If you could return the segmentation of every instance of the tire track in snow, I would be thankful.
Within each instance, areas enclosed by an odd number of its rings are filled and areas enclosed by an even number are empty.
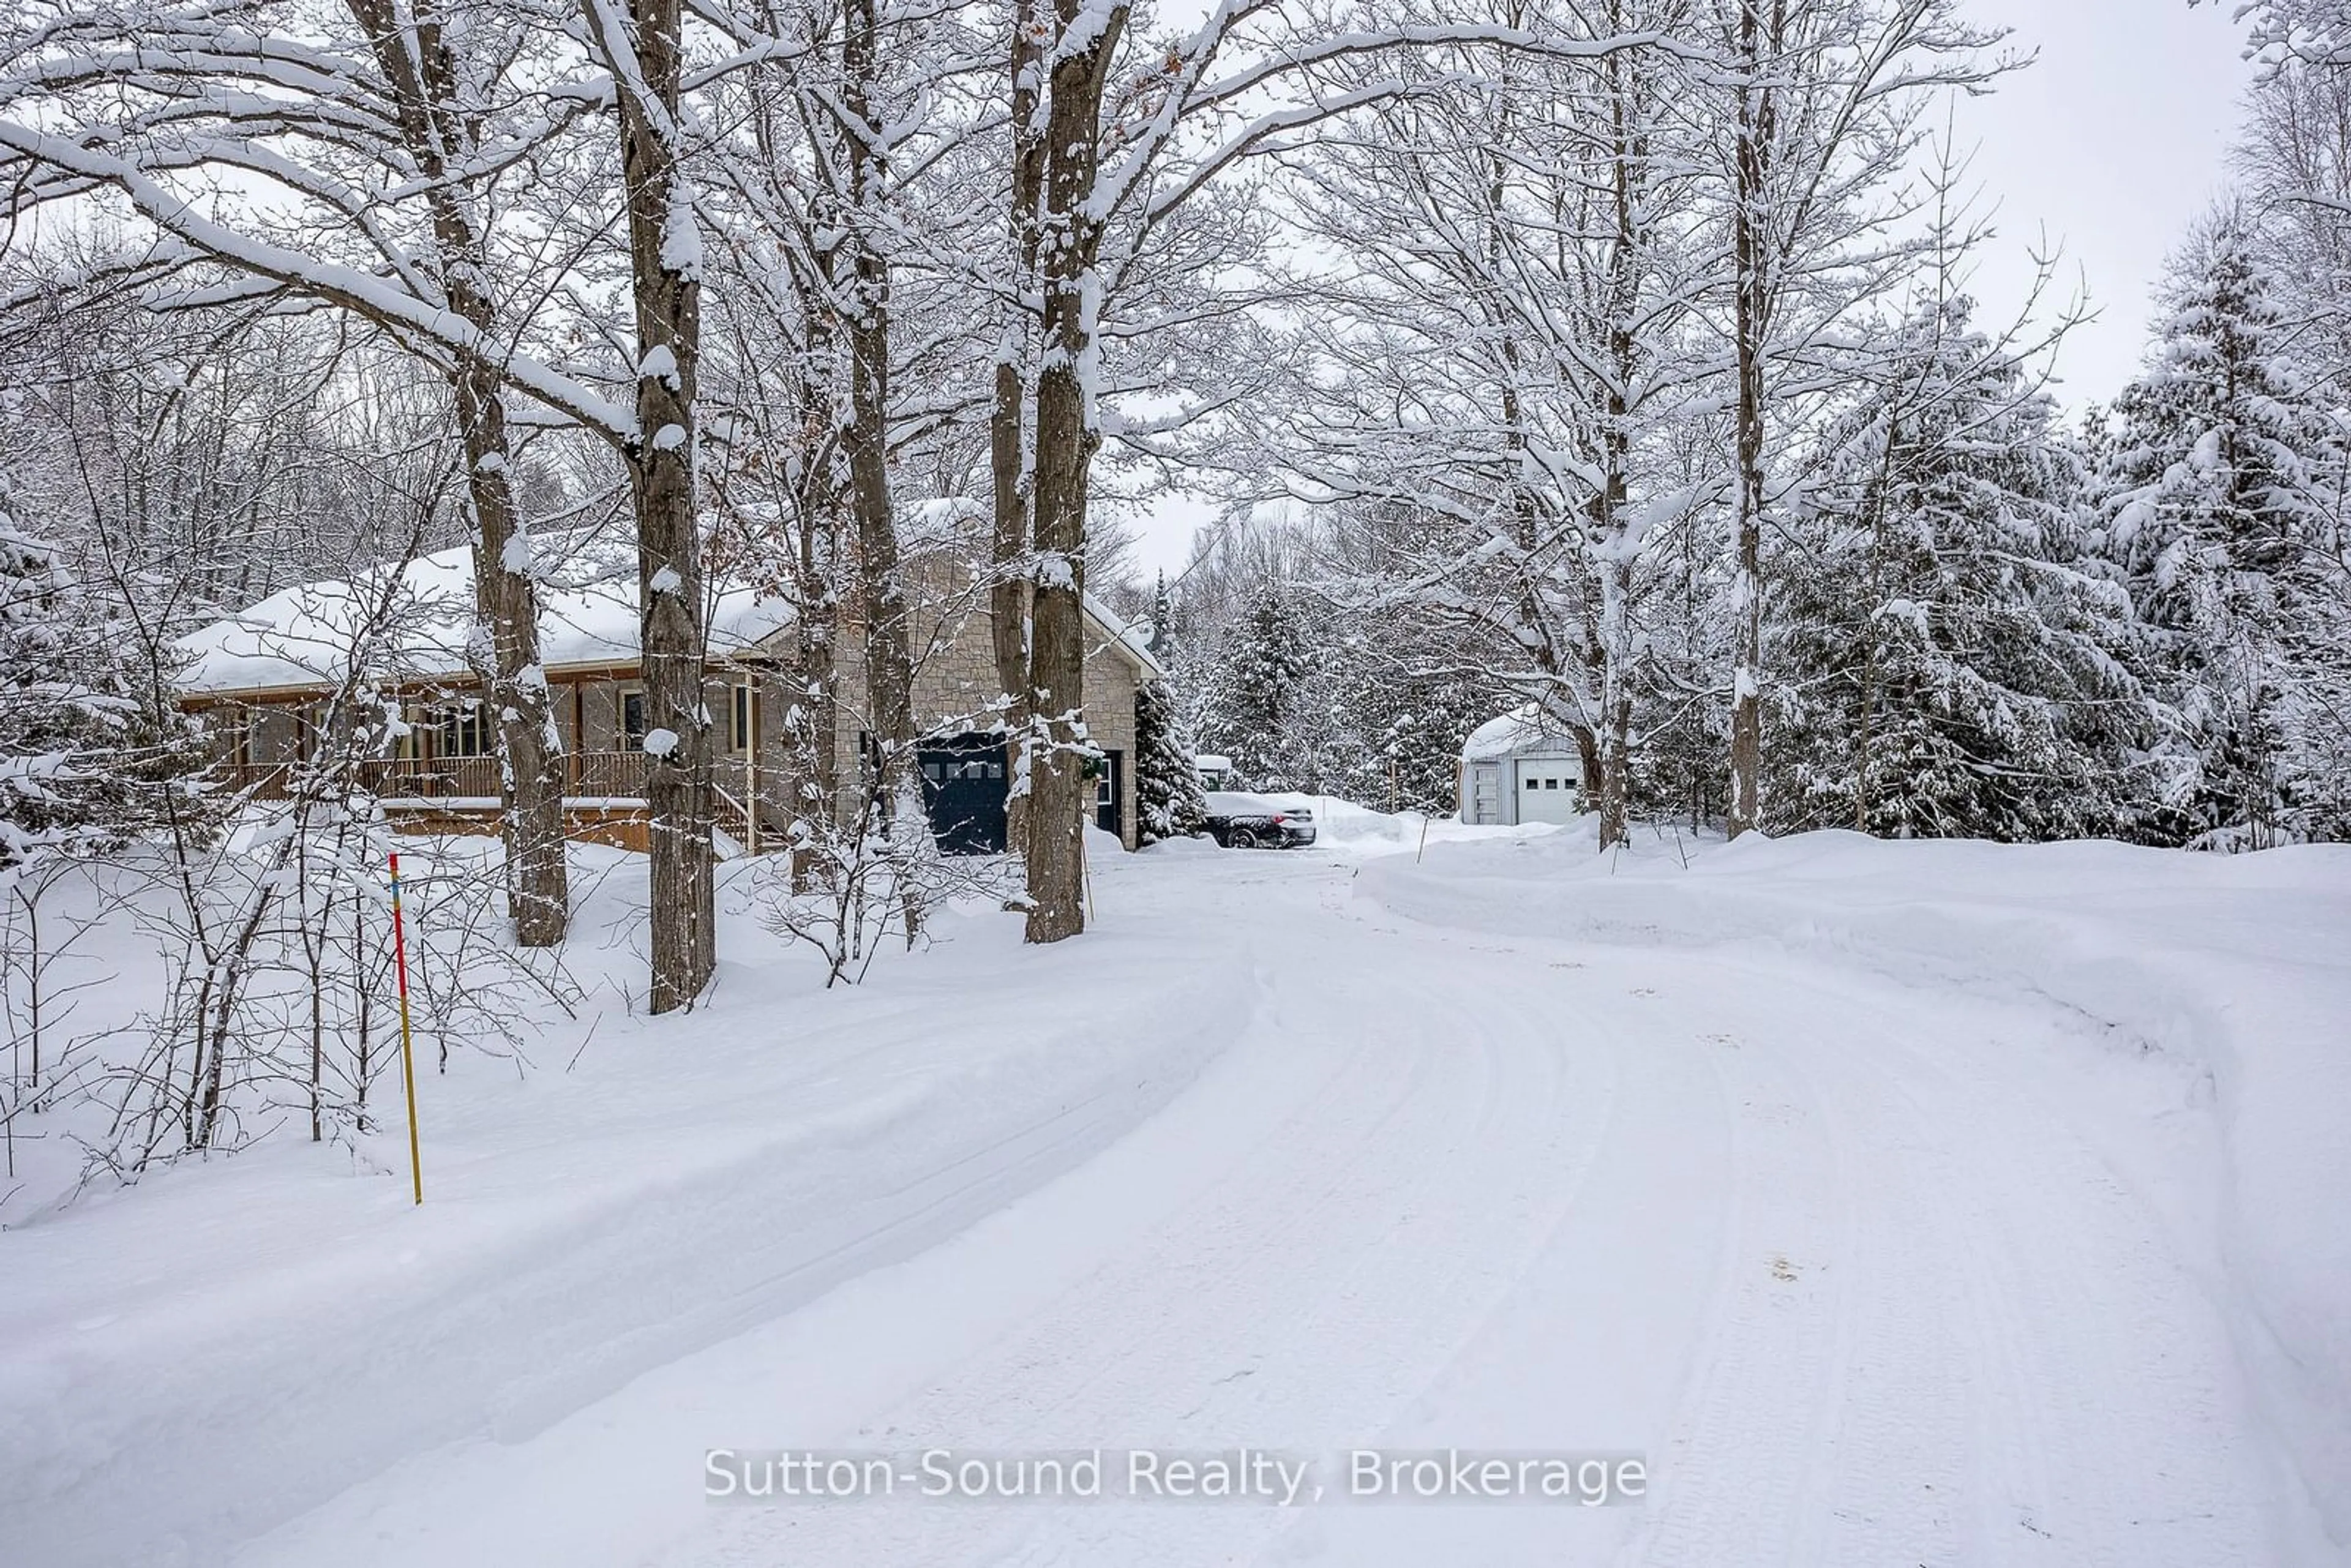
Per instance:
[[[1635,1560],[1657,1563],[1788,1561],[1816,1483],[1813,1463],[1824,1392],[1831,1384],[1844,1273],[1834,1266],[1844,1221],[1835,1158],[1802,1081],[1744,1041],[1716,1064],[1731,1106],[1730,1217],[1706,1343],[1691,1362],[1693,1375],[1664,1451],[1652,1458],[1656,1479],[1650,1519]]]
[[[1658,977],[1690,1038],[1738,1042],[1716,1059],[1742,1109],[1726,1198],[1735,1232],[1724,1253],[1732,1286],[1710,1311],[1712,1330],[1694,1340],[1688,1396],[1664,1447],[1654,1508],[1622,1561],[1663,1563],[2220,1563],[2276,1561],[2259,1506],[2271,1477],[2243,1445],[2256,1420],[2238,1385],[2222,1325],[2165,1245],[2159,1221],[2068,1125],[1984,1061],[1991,1029],[2038,1037],[2059,1025],[2029,1009],[1970,1002],[1947,1019],[1948,996],[1812,967],[1553,944],[1598,973]],[[1794,1280],[1763,1280],[1782,1260]]]
[[[1690,1433],[1684,1461],[1701,1491],[1660,1489],[1657,1515],[1631,1560],[1659,1563],[1715,1562],[1876,1564],[1893,1562],[2202,1563],[2267,1561],[2255,1481],[2226,1411],[2225,1341],[2161,1247],[2154,1221],[2058,1120],[1968,1081],[1950,1069],[1984,1041],[1897,1003],[1885,986],[1794,979],[1775,971],[1774,980],[1811,995],[1835,1031],[1748,1030],[1738,1054],[1741,1066],[1770,1060],[1862,1181],[1844,1182],[1856,1218],[1827,1267],[1861,1283],[1848,1292],[1825,1358],[1791,1346],[1749,1284],[1736,1302],[1698,1403],[1678,1424]],[[1812,1457],[1794,1494],[1785,1489],[1802,1381],[1814,1384],[1802,1442]]]
[[[901,1434],[945,1434],[976,1447],[1087,1447],[1103,1441],[1207,1448],[1248,1442],[1287,1448],[1376,1432],[1515,1282],[1515,1268],[1572,1198],[1575,1152],[1588,1157],[1614,1099],[1598,1072],[1572,1109],[1562,1103],[1563,1057],[1540,1019],[1515,1009],[1474,1023],[1461,987],[1426,990],[1391,979],[1331,1019],[1332,997],[1303,977],[1279,981],[1261,1038],[1234,1051],[1327,1052],[1325,1090],[1253,1146],[1207,1192],[1093,1275],[1017,1338],[952,1371],[940,1385],[860,1436],[886,1447]],[[785,1540],[807,1561],[1202,1562],[1262,1546],[1289,1521],[1270,1510],[882,1510],[858,1505],[728,1518],[721,1552],[681,1557],[695,1563],[768,1561]]]
[[[1978,1549],[2017,1562],[2207,1563],[2269,1557],[2259,1510],[2260,1469],[2244,1439],[2252,1411],[2227,1351],[2226,1329],[2164,1244],[2159,1221],[2072,1129],[2039,1105],[1957,1070],[1982,1043],[1932,1026],[1932,1049],[1900,1031],[1899,1019],[1883,1013],[1886,1049],[1855,1063],[1916,1119],[1942,1128],[1929,1148],[1938,1187],[1954,1196],[1946,1211],[1978,1268],[1970,1283],[1986,1332],[1989,1461],[2004,1461],[2011,1444],[2022,1450],[1973,1510]]]

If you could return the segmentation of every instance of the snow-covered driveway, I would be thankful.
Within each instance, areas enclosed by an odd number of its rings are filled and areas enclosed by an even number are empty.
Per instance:
[[[357,1154],[286,1144],[164,1176],[0,1234],[0,1563],[485,1567],[1369,1564],[2321,1564],[2351,1562],[2351,1145],[2338,1131],[2351,1092],[2351,853],[2318,849],[2221,860],[2094,846],[1885,845],[1835,834],[1683,856],[1662,840],[1619,868],[1563,834],[1357,859],[1338,850],[1245,855],[1183,847],[1098,862],[1099,930],[1040,951],[993,910],[947,922],[941,946],[831,993],[747,922],[709,1004],[686,1019],[550,1022],[533,1072],[465,1057],[424,1086],[429,1204],[409,1208],[397,1128]],[[1114,1495],[1130,1450],[1187,1458],[1247,1449],[1315,1467],[1296,1500],[982,1502],[941,1498],[717,1505],[703,1497],[709,1449],[1003,1457],[1101,1449]],[[1648,1495],[1625,1505],[1348,1500],[1348,1450],[1643,1456]],[[588,928],[626,907],[634,862],[613,856]]]
[[[2105,1129],[2068,1117],[2068,1104],[2105,1103],[2117,1124],[2187,1113],[2192,1074],[2158,1062],[2109,1061],[2050,1008],[1915,988],[1783,955],[1647,949],[1419,924],[1356,889],[1353,868],[1323,856],[1203,857],[1108,878],[1113,923],[1215,927],[1255,994],[1240,1034],[1181,1094],[1134,1131],[918,1256],[863,1273],[793,1312],[660,1368],[529,1436],[425,1451],[254,1545],[245,1563],[806,1564],[1575,1563],[2249,1563],[2328,1560],[2306,1486],[2257,1411],[2210,1281]],[[1635,1506],[1191,1503],[987,1504],[901,1498],[808,1506],[713,1506],[700,1498],[704,1450],[1272,1450],[1324,1457],[1315,1479],[1335,1495],[1343,1448],[1643,1451],[1655,1479]],[[2187,1176],[2207,1153],[2187,1127],[2176,1153]]]

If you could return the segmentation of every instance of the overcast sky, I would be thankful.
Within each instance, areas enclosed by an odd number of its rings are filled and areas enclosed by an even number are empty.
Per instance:
[[[1970,0],[1969,11],[1979,21],[2012,29],[2011,48],[2037,52],[2036,63],[2004,78],[1996,93],[1958,106],[1958,141],[1975,149],[1970,178],[2000,230],[1974,279],[1983,325],[2004,325],[2022,307],[2043,236],[2063,250],[2058,295],[2084,287],[2099,318],[2075,329],[2058,356],[2056,393],[2067,405],[2110,399],[2138,366],[2150,311],[2150,291],[2183,228],[2220,192],[2246,76],[2230,0],[2189,7],[2186,0]],[[1164,505],[1142,525],[1139,556],[1144,572],[1180,570],[1208,507],[1176,501]]]
[[[1971,173],[1987,204],[1996,203],[2000,235],[1981,274],[1980,292],[1988,306],[2005,300],[2012,313],[2031,278],[2028,252],[2043,232],[2064,247],[2065,284],[2084,281],[2101,317],[2069,339],[2059,359],[2060,394],[2068,403],[2111,398],[2138,366],[2150,309],[2150,290],[2182,230],[2222,188],[2246,73],[2228,0],[2190,9],[2183,0],[1973,0],[1969,10],[1981,21],[2012,28],[2012,47],[2039,51],[2036,64],[2004,79],[1995,94],[1960,106],[1959,140],[1978,146]]]

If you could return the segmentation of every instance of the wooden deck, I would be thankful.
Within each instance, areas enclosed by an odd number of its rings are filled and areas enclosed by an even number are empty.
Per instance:
[[[402,822],[428,824],[426,831],[489,831],[501,800],[499,765],[496,757],[380,759],[360,765],[357,783]],[[566,754],[565,810],[575,836],[641,848],[642,832],[629,831],[644,819],[643,779],[648,759],[640,752],[598,751]],[[752,829],[747,804],[752,796],[749,760],[737,754],[713,759],[714,810],[720,828],[739,840],[750,842]],[[298,764],[230,764],[225,770],[230,786],[256,800],[285,800]],[[779,841],[783,825],[771,800],[760,813],[759,837]]]

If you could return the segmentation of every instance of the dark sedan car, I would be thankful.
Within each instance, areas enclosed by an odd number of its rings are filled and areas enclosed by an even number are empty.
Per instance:
[[[1219,845],[1228,848],[1296,848],[1312,844],[1317,835],[1311,809],[1249,793],[1212,790],[1206,795],[1208,831]]]

